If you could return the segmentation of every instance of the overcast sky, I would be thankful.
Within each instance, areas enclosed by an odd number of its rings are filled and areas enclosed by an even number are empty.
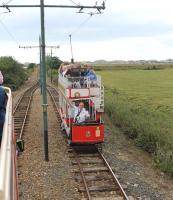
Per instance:
[[[106,0],[106,8],[103,14],[99,15],[95,15],[91,17],[87,14],[78,14],[76,9],[46,8],[45,14],[46,40],[46,45],[60,45],[60,48],[53,50],[55,56],[57,56],[64,60],[70,60],[71,56],[70,51],[69,38],[69,34],[72,34],[74,56],[75,60],[91,60],[91,61],[100,59],[113,60],[117,60],[121,59],[125,60],[150,59],[164,59],[173,58],[173,0]],[[6,9],[0,9],[0,56],[9,55],[13,56],[18,60],[22,62],[34,62],[39,60],[39,53],[38,49],[27,50],[19,49],[18,46],[33,45],[38,45],[38,39],[40,32],[40,10],[37,8],[11,8],[11,13],[3,13]],[[45,4],[54,4],[73,5],[72,1],[68,0],[45,0]],[[39,4],[40,0],[14,0],[9,4]],[[94,5],[96,0],[73,0],[73,1],[82,5]],[[7,0],[0,0],[0,4],[9,1]],[[98,5],[101,5],[102,1],[97,0]],[[50,54],[50,48],[45,51]],[[93,10],[84,10],[87,12],[91,12]]]

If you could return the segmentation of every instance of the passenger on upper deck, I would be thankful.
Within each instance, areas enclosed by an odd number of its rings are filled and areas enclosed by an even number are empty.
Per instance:
[[[68,68],[66,67],[70,64],[67,62],[61,64],[59,72],[63,75],[61,76],[65,76],[66,73]]]
[[[64,77],[66,75],[68,68],[67,70],[67,65],[64,65],[62,68],[62,76]]]
[[[3,127],[5,120],[6,105],[7,100],[7,96],[4,89],[1,87],[0,88],[0,145],[1,143],[2,137]]]
[[[74,63],[70,64],[69,63],[65,64],[62,64],[60,68],[60,72],[64,78],[65,76],[68,81],[68,87],[77,88],[86,88],[89,84],[92,87],[97,85],[97,78],[96,74],[93,69],[90,65],[85,65],[83,66],[79,63]]]
[[[80,76],[80,71],[81,67],[80,63],[74,63],[76,64],[71,64],[70,66],[71,74],[70,74],[72,78],[75,78]]]
[[[81,67],[80,63],[71,64],[67,63],[65,64],[63,63],[60,68],[60,72],[64,78],[64,76],[70,76],[68,77],[73,76],[71,77],[75,76],[75,72],[79,70],[77,69]]]
[[[90,116],[88,111],[84,108],[84,103],[82,102],[80,102],[78,107],[75,106],[74,117],[74,123],[82,123],[86,121],[88,119],[89,119]]]
[[[96,85],[97,79],[96,73],[94,71],[92,67],[88,65],[87,68],[87,72],[86,70],[85,76],[89,79],[90,83],[91,87],[92,86]]]

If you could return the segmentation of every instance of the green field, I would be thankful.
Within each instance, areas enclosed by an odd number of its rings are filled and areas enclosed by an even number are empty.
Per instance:
[[[105,86],[105,105],[106,111],[111,117],[114,124],[120,126],[129,136],[135,140],[136,144],[152,154],[156,164],[164,171],[172,175],[173,175],[173,69],[155,70],[144,70],[140,69],[134,70],[127,70],[101,71],[97,73],[102,75],[103,82]]]
[[[143,69],[147,70],[158,69],[168,69],[172,68],[173,70],[173,64],[162,64],[156,63],[158,64],[94,64],[92,65],[96,71],[109,70],[121,70],[138,69]]]

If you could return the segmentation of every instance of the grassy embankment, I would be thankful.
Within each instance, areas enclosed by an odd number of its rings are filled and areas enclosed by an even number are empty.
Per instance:
[[[120,126],[130,137],[134,139],[136,144],[152,154],[156,164],[164,171],[172,175],[173,175],[173,69],[165,67],[165,70],[142,70],[140,69],[136,70],[134,65],[133,70],[106,70],[100,71],[97,73],[101,74],[105,87],[105,107],[106,111],[110,116],[115,125]]]

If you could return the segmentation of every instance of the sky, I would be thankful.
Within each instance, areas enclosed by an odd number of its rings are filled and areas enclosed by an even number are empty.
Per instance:
[[[45,25],[46,45],[61,46],[57,49],[53,49],[53,56],[57,56],[63,60],[70,60],[71,56],[69,38],[69,34],[72,34],[72,39],[74,59],[78,61],[111,60],[125,60],[156,59],[161,60],[173,58],[173,11],[172,13],[173,4],[173,0],[105,0],[106,8],[102,14],[98,14],[91,16],[86,13],[95,12],[95,10],[90,10],[84,9],[85,13],[79,14],[77,9],[53,8],[45,8]],[[3,13],[7,11],[3,8],[0,8],[0,56],[12,56],[21,62],[39,62],[39,49],[20,49],[19,46],[29,46],[34,45],[38,46],[38,40],[40,33],[40,12],[39,8],[11,8],[11,13]],[[45,4],[66,5],[74,5],[74,3],[82,5],[95,5],[96,0],[45,0]],[[39,4],[40,0],[11,0],[10,4]],[[101,5],[104,0],[97,0],[97,5]],[[0,4],[8,2],[8,0],[0,0]],[[50,55],[50,50],[48,47],[45,52]]]

